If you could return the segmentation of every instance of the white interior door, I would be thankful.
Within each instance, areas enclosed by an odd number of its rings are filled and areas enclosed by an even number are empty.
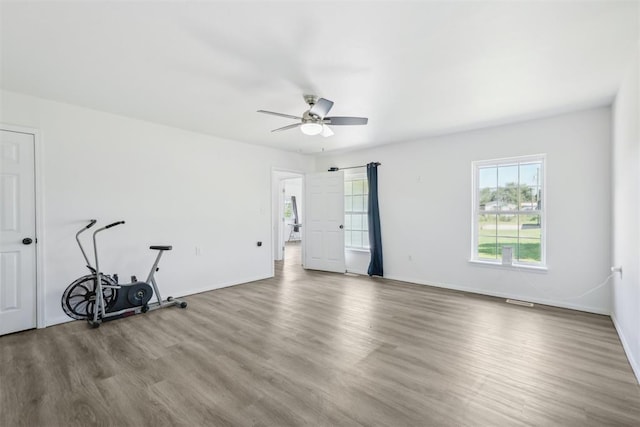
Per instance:
[[[36,274],[35,223],[35,179],[34,156],[35,144],[34,135],[4,130],[0,130],[0,312],[0,335],[36,327]]]
[[[342,171],[309,174],[305,175],[305,219],[304,223],[305,235],[303,242],[305,258],[304,267],[310,269],[345,273],[344,226],[344,175]]]

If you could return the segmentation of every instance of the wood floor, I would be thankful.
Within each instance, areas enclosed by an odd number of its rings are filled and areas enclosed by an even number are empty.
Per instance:
[[[526,308],[505,304],[503,300],[385,280],[306,271],[290,260],[277,265],[276,278],[189,296],[187,310],[167,309],[109,323],[93,331],[82,321],[0,337],[0,426],[159,426],[163,425],[258,426],[314,425],[327,426],[376,425],[399,426],[509,426],[530,425],[567,426],[640,425],[640,391],[609,317],[546,307]]]

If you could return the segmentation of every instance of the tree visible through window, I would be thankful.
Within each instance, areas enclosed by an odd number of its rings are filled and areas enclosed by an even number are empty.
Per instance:
[[[368,210],[368,184],[366,179],[363,175],[345,176],[345,233],[345,248],[369,249],[368,222],[367,214]]]
[[[502,247],[509,246],[513,248],[513,259],[515,263],[544,265],[544,208],[543,204],[544,174],[544,155],[527,157],[478,162],[474,163],[475,184],[474,193],[474,236],[473,259],[488,261],[502,259]]]

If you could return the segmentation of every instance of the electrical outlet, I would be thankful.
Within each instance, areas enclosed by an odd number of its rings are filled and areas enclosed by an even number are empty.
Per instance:
[[[196,256],[200,256],[201,254],[201,248],[199,247],[195,247],[195,254]]]
[[[408,255],[408,260],[411,261],[412,261],[412,255]]]

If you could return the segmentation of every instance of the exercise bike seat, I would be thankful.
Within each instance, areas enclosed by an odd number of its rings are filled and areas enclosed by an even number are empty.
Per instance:
[[[150,246],[149,248],[152,250],[156,250],[167,251],[172,250],[172,246]]]

